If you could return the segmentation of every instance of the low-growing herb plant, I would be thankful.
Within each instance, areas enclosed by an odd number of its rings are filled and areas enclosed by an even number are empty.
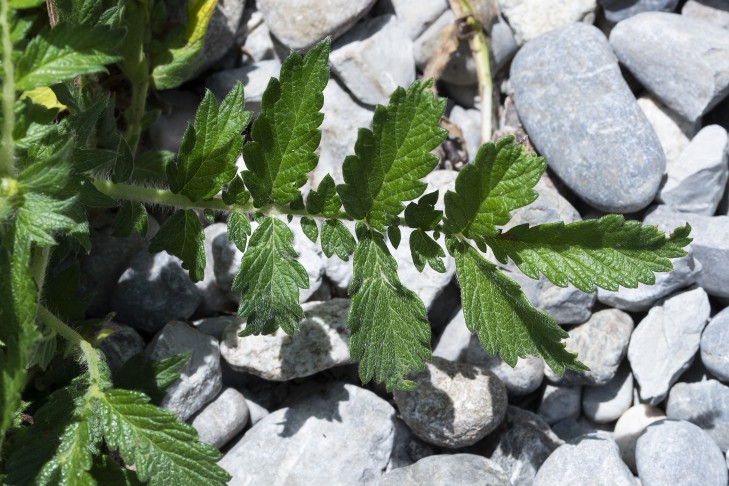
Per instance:
[[[244,109],[244,87],[238,83],[220,103],[207,91],[176,155],[139,150],[140,134],[156,115],[145,107],[149,90],[179,86],[195,69],[206,25],[216,1],[189,1],[187,27],[170,31],[154,22],[163,17],[164,2],[69,0],[48,2],[50,16],[40,0],[0,0],[0,40],[3,74],[0,161],[0,387],[0,471],[6,484],[132,484],[142,480],[155,484],[224,484],[229,476],[216,463],[220,456],[214,448],[198,442],[195,430],[152,402],[174,381],[187,358],[183,355],[156,362],[132,360],[113,376],[91,339],[76,330],[84,310],[73,289],[51,278],[49,269],[68,253],[90,251],[88,216],[101,208],[118,208],[113,227],[116,236],[147,232],[147,205],[163,205],[174,211],[151,240],[150,249],[178,256],[193,282],[201,280],[206,265],[201,224],[196,210],[228,213],[228,236],[244,254],[234,285],[242,294],[238,313],[247,319],[242,335],[296,331],[303,315],[298,292],[310,284],[294,249],[291,216],[298,215],[304,233],[330,256],[353,261],[349,319],[351,359],[358,361],[361,381],[384,383],[388,389],[412,390],[415,384],[404,377],[430,359],[430,329],[423,301],[401,283],[387,242],[398,247],[401,227],[413,228],[408,243],[416,268],[444,272],[445,249],[454,258],[466,323],[490,355],[498,354],[513,367],[521,356],[540,355],[557,374],[587,369],[563,344],[567,335],[550,316],[532,307],[518,286],[482,255],[489,247],[500,262],[513,261],[526,275],[591,292],[597,286],[610,290],[654,283],[654,272],[668,272],[689,241],[687,225],[668,235],[617,215],[569,224],[521,225],[502,232],[511,212],[536,200],[534,188],[547,163],[509,138],[484,145],[445,195],[445,211],[436,210],[437,192],[426,194],[423,178],[438,165],[432,152],[447,136],[439,125],[446,103],[432,94],[428,80],[395,90],[387,106],[376,106],[371,129],[360,128],[354,153],[343,161],[344,183],[337,185],[329,174],[304,199],[301,190],[317,163],[324,89],[328,81],[329,40],[322,41],[303,56],[293,52],[282,64],[280,77],[269,82],[246,144],[244,134],[252,118]],[[75,356],[81,371],[44,396],[28,386],[58,353]],[[247,169],[239,173],[235,161],[241,153]],[[342,221],[356,222],[354,236]],[[72,270],[53,274],[74,276]]]

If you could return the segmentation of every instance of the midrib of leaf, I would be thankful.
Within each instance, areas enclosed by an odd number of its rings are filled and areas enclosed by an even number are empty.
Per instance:
[[[219,128],[226,125],[233,115],[232,109],[231,111],[225,119],[223,123],[217,123],[215,132],[217,132],[214,137],[214,143],[212,143],[212,149],[208,151],[208,137],[206,136],[203,141],[203,145],[201,148],[201,156],[198,158],[199,162],[196,166],[193,172],[181,189],[183,191],[188,184],[197,177],[200,171],[206,164],[206,162],[215,158],[217,145],[220,140],[223,136],[223,131]],[[213,108],[212,103],[205,118],[207,122],[208,117],[211,117],[210,112]],[[206,123],[205,131],[207,136],[210,131],[207,126],[208,124]],[[220,111],[218,106],[216,118],[219,116]],[[205,157],[206,152],[209,156]]]

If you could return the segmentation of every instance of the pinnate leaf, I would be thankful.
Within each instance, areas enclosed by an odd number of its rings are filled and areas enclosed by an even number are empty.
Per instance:
[[[403,209],[403,202],[418,198],[427,186],[421,179],[434,169],[438,161],[437,157],[430,153],[445,139],[447,131],[437,126],[445,108],[445,100],[434,97],[429,89],[433,82],[415,81],[407,90],[398,87],[391,97],[387,108],[378,104],[374,114],[372,130],[360,128],[355,148],[355,155],[348,156],[343,163],[343,175],[345,183],[337,187],[347,213],[357,219],[366,219],[376,229],[383,230],[386,224],[390,224]]]
[[[168,218],[150,242],[149,248],[151,252],[166,251],[182,260],[182,267],[188,270],[192,281],[197,282],[203,280],[206,261],[204,250],[204,235],[201,224],[196,213],[192,210],[183,210],[179,209]]]
[[[321,237],[321,243],[324,254],[329,257],[336,253],[339,258],[344,261],[348,261],[350,256],[355,252],[356,242],[353,236],[342,221],[330,219],[322,222]]]
[[[314,243],[317,241],[319,232],[318,227],[314,219],[310,217],[301,217],[301,224],[302,230],[307,237]]]
[[[423,230],[418,229],[411,232],[409,241],[413,262],[417,270],[421,273],[424,269],[426,264],[430,265],[433,270],[444,274],[446,270],[442,258],[446,257],[442,247],[430,236]]]
[[[122,237],[130,236],[134,232],[142,236],[147,235],[148,221],[148,217],[146,209],[143,204],[135,201],[124,201],[118,211],[112,226],[112,235]]]
[[[408,205],[405,210],[405,220],[408,227],[421,229],[426,231],[433,230],[441,220],[443,212],[435,209],[435,205],[438,199],[438,191],[436,191],[422,196],[417,202],[413,202]]]
[[[561,222],[545,224],[531,227],[525,224],[514,227],[499,237],[485,239],[486,243],[492,248],[497,259],[503,263],[509,258],[515,262],[521,271],[531,278],[537,279],[541,273],[554,284],[564,287],[570,284],[585,292],[592,292],[595,286],[616,292],[620,285],[634,289],[639,283],[655,284],[655,272],[670,272],[673,268],[670,258],[679,258],[687,253],[682,249],[690,243],[690,226],[680,227],[668,237],[654,226],[642,226],[639,221],[626,221],[622,215],[607,215],[597,219],[565,224]]]
[[[250,235],[252,230],[250,222],[245,214],[236,212],[232,212],[229,216],[227,224],[227,233],[228,237],[236,246],[241,252],[245,251],[248,236]]]
[[[333,218],[337,216],[341,207],[341,200],[336,191],[335,183],[331,175],[327,174],[320,183],[316,191],[312,190],[307,196],[306,203],[306,208],[309,213],[314,215],[321,214],[328,218]]]

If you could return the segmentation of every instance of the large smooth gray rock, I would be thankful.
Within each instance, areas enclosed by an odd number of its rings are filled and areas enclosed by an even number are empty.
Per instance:
[[[656,11],[664,11],[669,12],[674,10],[678,4],[678,0],[599,0],[605,14],[605,18],[611,22],[616,23],[643,12]]]
[[[621,75],[617,60],[603,34],[595,27],[579,23],[552,31],[525,45],[516,55],[511,65],[511,82],[514,89],[514,99],[519,116],[533,144],[547,159],[550,166],[572,191],[597,209],[612,212],[631,212],[644,208],[655,198],[665,167],[665,158],[659,140]]]
[[[666,406],[666,415],[671,419],[685,420],[694,423],[708,433],[724,453],[729,450],[729,387],[714,379],[695,383],[677,383],[671,389]]]
[[[342,484],[373,484],[379,480],[392,453],[394,433],[395,411],[391,405],[371,392],[349,384],[334,383],[322,391],[302,398],[289,407],[278,410],[263,418],[240,439],[225,455],[219,464],[231,474],[230,486],[254,485],[329,484],[334,480]]]
[[[621,460],[618,447],[614,441],[598,434],[583,435],[571,443],[565,444],[554,451],[540,468],[533,482],[533,486],[551,486],[561,484],[569,485],[588,484],[596,486],[635,486],[634,476]]]
[[[569,25],[576,22],[582,22],[593,23],[595,19],[595,13],[597,6],[597,0],[575,0],[568,2],[557,0],[498,0],[500,10],[506,18],[514,31],[517,42],[522,44],[552,30]]]
[[[666,396],[670,387],[691,364],[698,349],[702,332],[709,317],[710,307],[708,297],[702,288],[695,288],[670,297],[650,310],[648,314],[635,329],[628,348],[628,356],[634,376],[640,387],[640,398],[651,405],[659,404]]]
[[[238,434],[246,425],[249,419],[249,413],[244,396],[234,388],[226,388],[222,393],[206,406],[192,419],[191,424],[198,432],[199,440],[220,449]]]
[[[708,434],[695,425],[685,421],[663,420],[649,426],[644,434],[637,440],[636,453],[637,470],[643,486],[658,486],[680,484],[694,484],[704,486],[725,486],[727,482],[727,469],[724,456]]]
[[[681,12],[683,16],[700,19],[714,24],[725,29],[729,29],[729,4],[724,0],[688,0],[683,6]]]
[[[271,32],[284,44],[291,49],[306,49],[327,36],[336,37],[346,31],[373,6],[376,0],[257,0],[256,5],[263,15],[266,23]]]
[[[426,442],[448,448],[457,448],[471,445],[482,439],[499,426],[505,416],[507,405],[507,395],[505,385],[494,375],[485,369],[466,364],[454,363],[435,357],[425,365],[425,370],[411,377],[418,387],[412,392],[394,391],[394,398],[402,418],[415,434]]]
[[[729,92],[729,37],[724,29],[706,22],[676,14],[659,12],[646,12],[619,23],[610,33],[610,43],[620,61],[637,79],[647,89],[669,107],[691,122],[695,121],[721,101]]]
[[[486,486],[501,486],[508,483],[508,477],[500,466],[491,460],[481,456],[470,454],[454,454],[450,455],[442,454],[424,458],[412,465],[391,471],[382,476],[381,480],[378,484],[382,486],[421,486],[427,484],[457,486],[471,486],[476,484]]]
[[[583,388],[582,403],[582,409],[584,416],[596,423],[608,423],[617,420],[624,412],[630,408],[633,400],[633,377],[628,367],[623,365],[611,381],[602,386],[586,386]]]
[[[472,335],[469,340],[469,344],[466,353],[466,361],[471,364],[485,368],[495,374],[504,384],[510,394],[518,396],[528,394],[538,389],[543,380],[545,365],[543,358],[531,356],[519,359],[514,367],[509,366],[500,356],[490,356],[483,348],[477,336]]]
[[[538,409],[538,413],[548,424],[552,425],[566,419],[576,419],[579,417],[581,408],[581,391],[582,387],[578,385],[558,385],[547,384],[544,390],[542,398]]]
[[[726,308],[714,316],[707,325],[702,335],[700,345],[702,362],[707,369],[718,378],[725,382],[729,382],[729,308]]]
[[[622,414],[615,425],[613,437],[620,449],[620,453],[623,461],[627,464],[632,471],[636,473],[635,455],[636,443],[639,438],[647,427],[652,423],[665,418],[665,414],[663,410],[649,405],[639,404],[630,408]]]

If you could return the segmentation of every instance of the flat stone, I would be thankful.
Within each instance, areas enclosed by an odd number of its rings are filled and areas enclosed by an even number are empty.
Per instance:
[[[425,0],[415,3],[408,0],[389,0],[402,27],[412,40],[416,39],[423,31],[437,20],[449,7],[447,0]]]
[[[533,482],[533,486],[550,486],[558,484],[585,484],[611,486],[623,485],[628,486],[635,486],[634,476],[621,459],[618,446],[613,440],[597,434],[591,434],[580,437],[573,442],[562,445],[551,454],[540,468]]]
[[[445,327],[433,349],[433,356],[437,356],[446,360],[456,362],[467,362],[467,352],[472,335],[466,325],[462,309],[458,312]]]
[[[120,369],[125,362],[133,356],[144,351],[145,341],[134,328],[126,325],[111,321],[104,321],[98,326],[94,327],[95,340],[104,336],[96,346],[104,355],[109,368],[113,371]]]
[[[384,474],[378,484],[382,486],[420,486],[424,484],[439,484],[457,486],[470,486],[475,484],[487,486],[500,486],[508,483],[508,477],[500,466],[491,460],[481,456],[470,454],[442,454],[424,458],[412,465],[394,470]]]
[[[159,330],[170,320],[188,319],[197,308],[202,299],[201,293],[190,279],[187,271],[183,269],[178,258],[163,252],[152,254],[146,249],[139,252],[130,259],[129,266],[119,279],[112,298],[112,305],[117,314],[116,319],[146,333],[153,333]]]
[[[562,377],[558,377],[551,369],[545,368],[545,375],[551,382],[559,384],[581,384],[593,386],[605,385],[614,378],[620,364],[625,356],[634,326],[632,318],[626,313],[616,309],[607,309],[596,313],[585,323],[575,327],[568,332],[569,336],[566,342],[566,349],[573,353],[577,353],[580,360],[589,367],[591,371],[581,372],[575,372],[571,370],[566,370]]]
[[[636,472],[635,454],[636,444],[637,440],[648,426],[652,423],[661,420],[665,418],[665,413],[659,408],[643,404],[639,404],[630,408],[625,412],[621,416],[615,425],[614,434],[614,438],[620,449],[620,453],[623,461],[627,464],[632,471]]]
[[[516,39],[520,45],[552,30],[569,25],[576,22],[585,22],[590,24],[594,23],[597,4],[597,0],[577,0],[569,2],[564,2],[557,0],[498,0],[501,13],[505,16],[514,31]]]
[[[643,12],[656,11],[672,12],[678,4],[678,0],[599,0],[604,12],[606,18],[609,22],[616,23]]]
[[[724,298],[729,297],[729,216],[716,216],[712,217],[679,212],[665,205],[659,205],[648,212],[643,221],[644,225],[656,225],[661,231],[669,232],[680,226],[684,226],[688,222],[691,227],[691,233],[693,253],[694,258],[701,264],[702,270],[696,274],[696,283],[711,295]]]
[[[221,344],[221,354],[228,364],[236,371],[250,373],[265,379],[277,381],[285,381],[311,375],[329,368],[350,363],[348,350],[349,334],[346,323],[350,300],[338,298],[323,302],[309,302],[302,305],[306,317],[301,321],[299,330],[289,337],[281,328],[271,335],[261,335],[241,337],[237,334],[245,328],[245,322],[236,323],[226,328]]]
[[[620,61],[642,85],[664,103],[689,121],[694,122],[721,101],[729,92],[729,37],[724,29],[700,20],[676,14],[657,12],[646,12],[619,23],[610,33],[610,43]],[[672,36],[666,36],[665,32],[673,32]]]
[[[609,212],[632,212],[644,208],[655,198],[665,167],[665,158],[659,140],[622,76],[616,59],[605,36],[597,28],[578,22],[546,34],[525,45],[516,55],[511,66],[511,82],[514,89],[514,99],[519,116],[533,144],[547,159],[550,166],[572,191],[595,208]]]
[[[633,398],[633,377],[628,367],[625,366],[620,368],[614,378],[606,384],[601,386],[586,386],[583,388],[582,403],[582,411],[587,418],[597,423],[607,423],[615,421],[620,418],[625,411],[629,409],[632,404]]]
[[[485,369],[465,364],[449,362],[440,358],[434,357],[431,362],[425,363],[425,370],[411,377],[418,387],[412,392],[394,391],[394,398],[403,420],[417,436],[429,443],[448,448],[458,448],[474,444],[496,429],[504,418],[507,406],[507,395],[505,386],[495,375]]]
[[[729,382],[729,309],[726,308],[715,315],[709,322],[702,335],[700,345],[702,362],[708,370],[722,381]]]
[[[666,414],[668,418],[688,421],[698,426],[710,435],[723,452],[729,451],[729,387],[714,379],[695,383],[677,383],[671,389],[666,405]]]
[[[207,78],[206,83],[207,88],[211,90],[219,100],[223,99],[239,80],[243,85],[245,94],[245,109],[253,112],[255,116],[260,112],[262,96],[272,76],[278,78],[281,65],[279,60],[272,59],[251,63],[238,68],[228,69],[216,72]]]
[[[652,405],[660,403],[666,396],[670,387],[691,364],[698,349],[701,335],[710,314],[710,306],[706,292],[698,288],[680,293],[668,298],[650,310],[648,314],[635,329],[628,348],[628,356],[634,376],[640,387],[640,395],[642,400]]]
[[[242,437],[225,455],[218,464],[231,473],[231,486],[289,484],[330,484],[334,478],[342,484],[372,484],[378,482],[391,456],[393,447],[395,411],[391,405],[371,392],[349,384],[333,383],[321,392],[304,397],[289,407],[280,409],[263,418]],[[326,468],[322,468],[322,458],[326,458]],[[267,466],[287,464],[285,468]]]
[[[724,0],[688,0],[683,6],[681,12],[683,16],[699,19],[708,22],[725,29],[729,29],[729,4]]]
[[[646,431],[637,441],[636,452],[637,471],[643,486],[655,486],[686,483],[689,477],[691,483],[704,486],[725,486],[727,482],[727,469],[724,456],[708,434],[695,425],[685,421],[662,420],[649,426]]]
[[[249,419],[249,413],[244,396],[232,388],[226,388],[222,393],[206,406],[192,419],[191,424],[197,431],[199,436],[199,441],[209,444],[216,448],[220,449],[243,430]]]
[[[581,400],[581,386],[577,385],[557,385],[547,384],[544,391],[538,410],[538,414],[549,424],[551,425],[566,419],[576,419],[580,416]]]
[[[466,357],[466,362],[487,369],[496,375],[505,385],[510,395],[519,396],[528,394],[538,389],[543,380],[545,365],[543,358],[535,357],[520,358],[514,367],[509,366],[500,356],[490,356],[483,348],[477,336],[473,335],[469,340]]]
[[[697,132],[699,128],[697,123],[690,123],[649,94],[646,94],[639,97],[637,101],[640,107],[652,126],[659,140],[665,154],[667,166],[676,161],[680,154],[689,144],[691,139]]]
[[[176,321],[171,321],[157,334],[147,347],[145,354],[148,359],[159,360],[172,356],[185,353],[190,353],[191,357],[181,370],[180,379],[167,388],[166,393],[160,405],[174,413],[180,421],[186,420],[220,393],[222,386],[222,371],[220,365],[220,352],[217,341],[212,337],[204,335],[184,322]]]
[[[386,105],[391,93],[399,86],[408,87],[415,79],[415,65],[412,49],[412,41],[397,19],[395,15],[385,15],[363,21],[333,44],[330,59],[330,64],[333,72],[359,101],[371,105],[381,104]]]

